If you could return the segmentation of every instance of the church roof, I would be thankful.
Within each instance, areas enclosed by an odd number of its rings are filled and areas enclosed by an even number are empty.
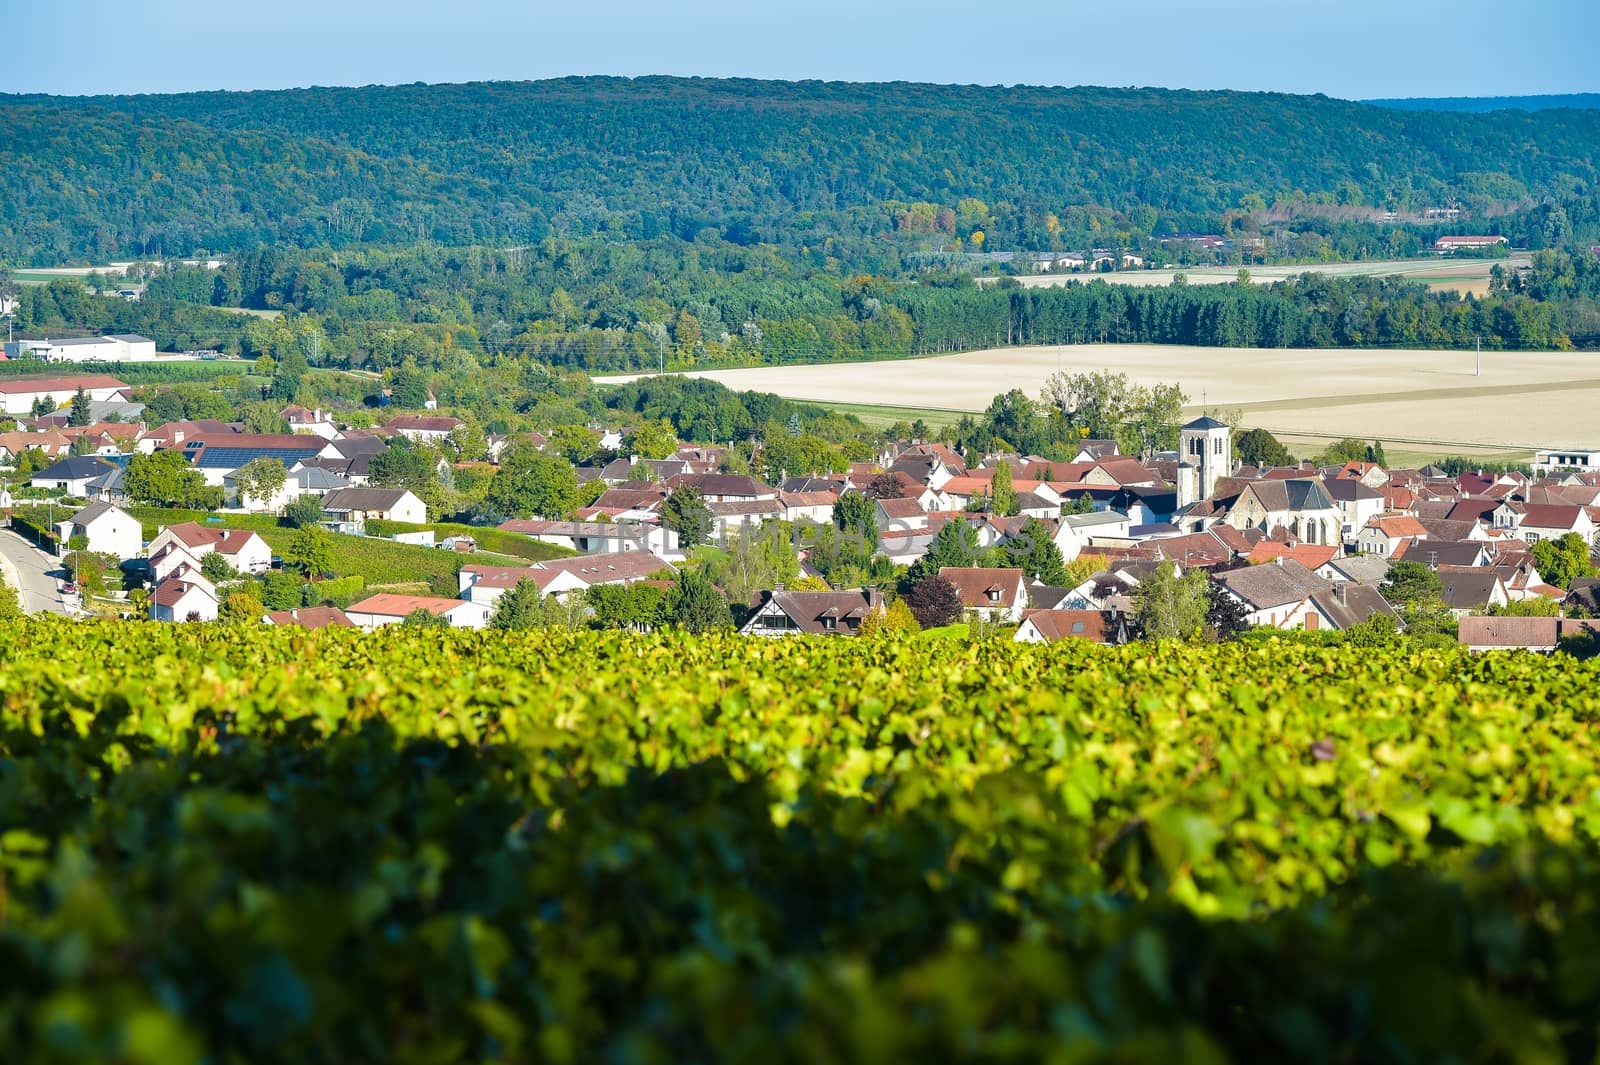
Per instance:
[[[1203,416],[1182,426],[1182,430],[1200,430],[1223,429],[1229,428],[1226,424],[1209,416]]]

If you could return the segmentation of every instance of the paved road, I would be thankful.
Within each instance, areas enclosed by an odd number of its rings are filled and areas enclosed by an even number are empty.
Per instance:
[[[27,614],[50,612],[67,615],[76,613],[63,598],[59,590],[61,582],[61,562],[39,549],[11,530],[0,530],[0,563],[5,569],[7,581],[20,587],[22,607]]]

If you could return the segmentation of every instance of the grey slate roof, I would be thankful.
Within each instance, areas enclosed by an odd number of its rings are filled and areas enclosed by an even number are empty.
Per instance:
[[[71,456],[33,474],[33,479],[56,480],[74,480],[101,475],[109,471],[114,465],[92,456]]]
[[[1285,558],[1276,562],[1250,566],[1214,575],[1215,579],[1255,609],[1264,609],[1296,603],[1315,593],[1327,591],[1332,585],[1295,560]]]

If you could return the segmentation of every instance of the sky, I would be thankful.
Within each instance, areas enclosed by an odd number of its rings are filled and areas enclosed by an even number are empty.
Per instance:
[[[1,26],[0,91],[72,95],[545,78],[581,74],[706,76],[986,84],[1153,86],[1320,93],[1345,98],[1514,95],[1600,91],[1600,0],[1008,0],[1002,3],[942,0],[563,0],[278,0],[256,5],[224,0],[5,0],[10,14]]]

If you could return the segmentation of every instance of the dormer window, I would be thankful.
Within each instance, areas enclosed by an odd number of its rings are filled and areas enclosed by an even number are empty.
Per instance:
[[[999,602],[1001,597],[1001,593],[999,589],[990,588],[986,593],[990,602]]]

